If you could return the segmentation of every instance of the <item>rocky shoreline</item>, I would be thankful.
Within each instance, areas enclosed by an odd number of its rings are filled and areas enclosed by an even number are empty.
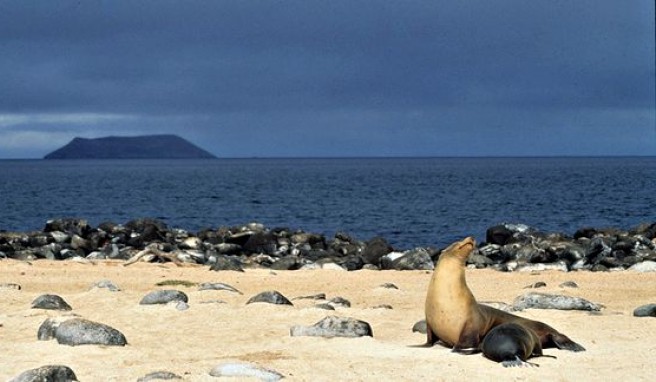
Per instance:
[[[431,270],[440,252],[439,248],[416,248],[402,251],[394,248],[382,237],[375,237],[367,241],[358,240],[346,233],[338,232],[331,238],[321,234],[283,228],[268,228],[258,222],[242,226],[207,229],[194,233],[182,229],[168,227],[164,222],[154,219],[136,219],[123,224],[103,223],[96,227],[91,227],[85,219],[69,219],[49,220],[42,231],[18,233],[0,231],[0,259],[5,258],[28,261],[40,259],[89,261],[106,259],[125,260],[125,266],[137,261],[186,263],[206,265],[212,270],[243,270],[249,268],[266,268],[274,270],[319,269],[340,269],[352,271],[362,269]],[[471,255],[468,261],[470,267],[496,269],[502,271],[576,270],[605,271],[631,269],[641,271],[656,271],[656,222],[625,230],[614,228],[581,228],[571,235],[560,233],[549,233],[521,224],[500,224],[487,229],[486,238]]]

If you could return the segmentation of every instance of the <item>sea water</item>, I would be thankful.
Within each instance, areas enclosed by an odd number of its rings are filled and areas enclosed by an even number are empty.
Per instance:
[[[363,241],[381,235],[398,249],[426,246],[440,247],[469,234],[484,240],[486,228],[503,222],[527,224],[543,231],[573,234],[576,229],[587,226],[629,228],[644,222],[656,223],[656,157],[628,157],[624,158],[400,158],[144,160],[0,160],[0,230],[15,231],[41,230],[48,219],[66,217],[85,218],[94,226],[107,220],[122,224],[134,218],[149,217],[160,219],[170,226],[191,231],[260,221],[270,228],[284,227],[332,235],[341,231]]]

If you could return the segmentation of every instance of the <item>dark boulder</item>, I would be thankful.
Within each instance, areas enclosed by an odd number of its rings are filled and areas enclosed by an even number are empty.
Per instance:
[[[67,218],[61,219],[48,220],[43,230],[45,232],[49,232],[58,231],[66,233],[70,235],[78,235],[84,237],[91,229],[87,221],[83,219]]]
[[[61,297],[57,295],[46,294],[38,297],[32,302],[31,307],[33,309],[41,309],[54,310],[69,311],[73,308]]]
[[[276,253],[277,245],[277,239],[272,233],[268,232],[257,232],[250,236],[243,246],[244,250],[250,253],[261,253],[265,254],[272,255]]]
[[[248,300],[246,304],[257,303],[259,302],[280,305],[293,305],[293,303],[283,295],[276,291],[266,291],[258,294],[252,297]]]
[[[512,242],[513,240],[513,232],[503,224],[491,227],[486,230],[486,244],[493,244],[503,246]]]
[[[380,237],[374,237],[366,243],[361,255],[365,263],[374,265],[379,266],[382,257],[394,251],[393,249],[384,238]]]
[[[235,271],[244,272],[243,265],[239,259],[229,256],[221,255],[217,255],[219,256],[215,256],[214,261],[211,265],[210,268],[211,271]]]
[[[656,317],[656,304],[647,304],[636,308],[633,312],[633,316],[638,317]]]

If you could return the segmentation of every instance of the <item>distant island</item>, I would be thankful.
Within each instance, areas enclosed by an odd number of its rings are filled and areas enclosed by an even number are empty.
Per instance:
[[[125,137],[113,136],[91,139],[77,137],[64,146],[46,155],[43,159],[209,159],[217,157],[184,139],[175,135],[146,135],[142,136]]]

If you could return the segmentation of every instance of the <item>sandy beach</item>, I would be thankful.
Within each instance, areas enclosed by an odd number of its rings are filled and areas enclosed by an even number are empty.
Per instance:
[[[523,287],[542,280],[548,285],[539,292],[565,294],[582,297],[605,306],[599,315],[581,311],[529,310],[517,314],[550,324],[587,348],[586,352],[576,353],[547,348],[544,353],[558,358],[533,358],[540,367],[507,369],[478,355],[462,356],[440,346],[424,349],[425,336],[410,330],[424,315],[423,307],[430,271],[290,271],[248,270],[244,272],[214,272],[203,266],[137,263],[126,267],[119,261],[104,261],[91,264],[43,260],[30,263],[3,259],[0,263],[0,283],[18,283],[23,289],[0,288],[0,381],[8,380],[26,370],[49,364],[63,364],[73,368],[80,381],[134,381],[153,371],[164,370],[179,374],[185,381],[219,381],[208,373],[215,365],[228,361],[244,361],[275,370],[291,381],[428,381],[482,380],[549,381],[616,380],[629,381],[652,380],[656,367],[653,361],[656,350],[656,318],[636,318],[631,315],[635,307],[656,301],[656,276],[652,273],[617,272],[601,273],[581,272],[503,273],[491,270],[467,270],[468,284],[479,301],[499,301],[508,303],[528,290]],[[46,318],[60,315],[76,315],[112,326],[125,334],[129,344],[123,348],[91,345],[73,347],[36,339],[37,328]],[[358,318],[371,324],[375,337],[347,338],[290,337],[289,330],[292,325],[311,325],[328,315]],[[246,305],[246,301],[256,293],[274,289],[289,298],[325,293],[329,299],[338,296],[349,300],[353,306],[330,311],[314,308],[314,300],[293,300],[294,307],[259,303]],[[180,311],[171,305],[145,306],[138,303],[145,294],[156,289],[178,289],[189,295],[189,310]],[[73,307],[72,313],[30,309],[31,302],[44,293],[59,294]],[[243,294],[214,290],[200,291],[194,286],[163,287],[154,285],[165,280],[183,280],[195,283],[222,282],[238,288]],[[92,283],[108,278],[122,289],[118,293],[92,287]],[[564,281],[575,281],[580,288],[558,287]],[[394,283],[399,289],[382,288],[383,283]],[[390,305],[394,309],[374,308],[383,304]]]

